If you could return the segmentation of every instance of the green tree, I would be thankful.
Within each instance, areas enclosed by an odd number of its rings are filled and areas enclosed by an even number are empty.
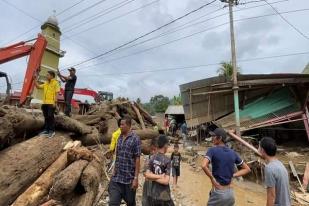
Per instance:
[[[155,111],[152,105],[150,104],[152,103],[145,103],[142,105],[145,110],[151,115],[155,115],[156,112]]]
[[[170,103],[169,98],[162,95],[157,95],[153,97],[151,97],[150,102],[150,103],[152,106],[155,112],[160,113],[166,112],[165,111],[169,105]]]
[[[173,105],[182,105],[182,100],[180,94],[177,96],[172,96],[174,97],[170,100],[170,104]]]
[[[224,76],[226,79],[231,80],[233,75],[233,67],[231,62],[224,62],[224,61],[220,63],[220,67],[218,68],[217,72],[219,75],[220,76]],[[237,68],[237,72],[239,75],[240,71],[240,69],[238,66]]]

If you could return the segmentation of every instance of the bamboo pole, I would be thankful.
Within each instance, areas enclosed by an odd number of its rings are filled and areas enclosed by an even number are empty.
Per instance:
[[[252,145],[247,142],[240,137],[235,134],[231,132],[228,132],[229,135],[236,140],[245,146],[250,149],[255,153],[260,156],[262,156],[260,152]]]

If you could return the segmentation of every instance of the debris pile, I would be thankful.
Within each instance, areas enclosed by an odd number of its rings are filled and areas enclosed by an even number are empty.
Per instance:
[[[42,129],[44,125],[42,114],[29,110],[6,105],[0,107],[0,162],[1,166],[0,173],[0,205],[27,206],[44,205],[42,206],[61,205],[94,205],[97,203],[104,192],[108,183],[108,178],[105,167],[108,161],[106,155],[112,134],[118,127],[118,120],[123,117],[128,116],[132,118],[134,131],[141,137],[143,153],[148,154],[147,146],[151,138],[159,135],[158,131],[153,130],[154,122],[151,117],[140,105],[127,101],[117,100],[112,102],[102,103],[97,105],[85,115],[76,115],[71,118],[61,115],[55,115],[56,125],[56,136],[50,139],[46,137],[36,136]]]

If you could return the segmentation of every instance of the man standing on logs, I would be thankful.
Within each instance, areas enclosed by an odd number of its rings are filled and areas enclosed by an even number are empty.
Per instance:
[[[70,116],[71,110],[71,102],[74,92],[75,85],[77,80],[76,73],[76,72],[75,68],[71,67],[73,68],[68,69],[70,73],[71,74],[67,77],[60,74],[62,73],[58,72],[58,75],[62,82],[65,82],[64,101],[65,101],[65,110],[64,112],[66,116]]]
[[[131,131],[131,126],[132,122],[131,118],[127,117],[121,120],[120,126],[121,130],[121,134],[119,138],[118,137],[116,159],[114,173],[109,184],[108,190],[110,199],[109,206],[120,206],[122,198],[128,206],[136,206],[136,199],[135,201],[136,194],[136,190],[138,187],[138,177],[140,166],[141,144],[140,138],[136,134]]]
[[[40,135],[49,136],[47,137],[52,138],[55,134],[55,119],[54,117],[57,100],[57,96],[60,89],[59,83],[55,78],[55,72],[51,71],[48,71],[47,76],[47,81],[43,84],[41,84],[36,81],[35,82],[35,86],[39,89],[43,89],[43,102],[42,106],[41,106],[44,117],[45,122],[44,123],[44,131],[40,133]]]

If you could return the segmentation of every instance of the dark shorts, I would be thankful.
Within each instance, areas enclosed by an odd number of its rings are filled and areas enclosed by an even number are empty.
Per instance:
[[[151,196],[152,182],[146,179],[143,186],[142,204],[142,206],[151,206]]]
[[[172,167],[172,176],[175,177],[179,177],[180,175],[180,167]]]

